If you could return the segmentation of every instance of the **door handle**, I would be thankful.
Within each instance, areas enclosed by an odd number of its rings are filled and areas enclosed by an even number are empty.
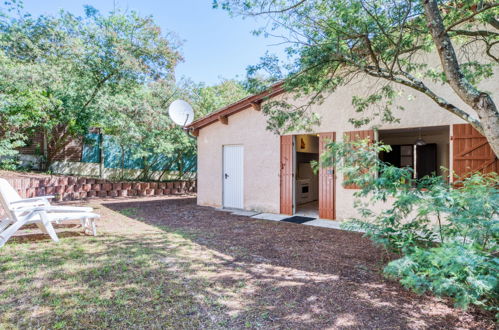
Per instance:
[[[225,179],[228,179],[229,176],[226,172],[224,175]]]

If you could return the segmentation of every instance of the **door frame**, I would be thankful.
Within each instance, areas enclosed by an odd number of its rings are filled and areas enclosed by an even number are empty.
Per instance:
[[[245,171],[244,170],[244,145],[242,144],[226,144],[222,145],[222,164],[221,179],[222,187],[221,191],[222,197],[222,208],[225,209],[225,177],[224,179],[225,173],[225,147],[227,146],[231,147],[238,146],[242,148],[242,182],[241,186],[242,194],[242,205],[241,209],[244,209],[244,176]],[[230,207],[229,207],[228,209],[234,209]]]

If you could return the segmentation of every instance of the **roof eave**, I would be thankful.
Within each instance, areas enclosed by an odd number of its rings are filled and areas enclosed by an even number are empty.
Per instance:
[[[281,81],[273,85],[264,91],[260,93],[251,95],[232,104],[220,109],[201,118],[193,122],[185,128],[192,130],[197,130],[216,122],[220,120],[220,118],[226,118],[236,113],[244,110],[253,106],[251,104],[260,103],[266,99],[279,95],[285,91],[283,85],[285,84]]]

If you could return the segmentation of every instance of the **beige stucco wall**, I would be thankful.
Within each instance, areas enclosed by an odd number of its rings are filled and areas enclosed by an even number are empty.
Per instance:
[[[222,207],[222,173],[223,163],[222,154],[224,145],[242,145],[244,149],[244,175],[243,179],[244,195],[244,209],[279,213],[279,203],[280,183],[279,179],[280,163],[280,137],[264,129],[266,125],[266,119],[261,113],[252,109],[248,109],[229,117],[228,126],[218,122],[201,129],[197,140],[198,146],[198,204],[218,207]]]
[[[198,139],[198,201],[199,205],[222,206],[222,146],[226,144],[240,144],[244,146],[244,209],[268,212],[279,212],[279,184],[280,148],[279,137],[266,130],[266,117],[261,113],[250,108],[229,117],[229,125],[224,125],[218,122],[201,129]],[[409,128],[458,124],[464,121],[441,108],[426,96],[408,88],[396,86],[400,93],[396,103],[404,107],[404,111],[394,110],[395,117],[400,119],[399,123],[383,123],[375,121],[365,128],[355,128],[348,120],[356,115],[352,103],[352,97],[366,95],[374,86],[386,83],[367,77],[357,79],[347,86],[342,87],[326,98],[322,104],[312,106],[310,110],[320,114],[321,124],[313,130],[313,133],[328,132],[336,132],[337,140],[342,140],[343,132],[359,129],[368,129],[374,126],[380,129]],[[342,175],[338,175],[336,187],[336,214],[338,219],[350,218],[358,215],[353,206],[355,190],[342,188]],[[425,82],[449,101],[472,114],[475,112],[467,106],[446,86]],[[499,84],[497,80],[490,79],[479,87],[492,93],[494,100],[499,101]],[[303,104],[303,100],[294,100],[290,95],[282,94],[278,98],[297,104]],[[449,154],[439,155],[452,160],[452,150]],[[293,134],[305,133],[307,132],[294,132]],[[384,207],[380,204],[377,208]]]

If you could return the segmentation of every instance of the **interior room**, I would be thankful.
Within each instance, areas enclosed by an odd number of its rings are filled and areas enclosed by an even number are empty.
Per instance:
[[[317,135],[296,135],[296,153],[295,162],[296,166],[295,171],[296,175],[295,190],[295,195],[296,215],[317,217],[318,213],[318,189],[319,183],[318,174],[314,173],[311,163],[313,161],[319,161],[319,139]]]
[[[427,175],[437,175],[448,176],[447,171],[441,168],[449,169],[450,163],[450,151],[449,126],[435,126],[431,127],[413,128],[407,129],[379,130],[378,140],[392,147],[392,151],[388,153],[381,153],[380,158],[386,162],[398,167],[411,167],[414,171],[414,177],[418,179],[422,178]]]

